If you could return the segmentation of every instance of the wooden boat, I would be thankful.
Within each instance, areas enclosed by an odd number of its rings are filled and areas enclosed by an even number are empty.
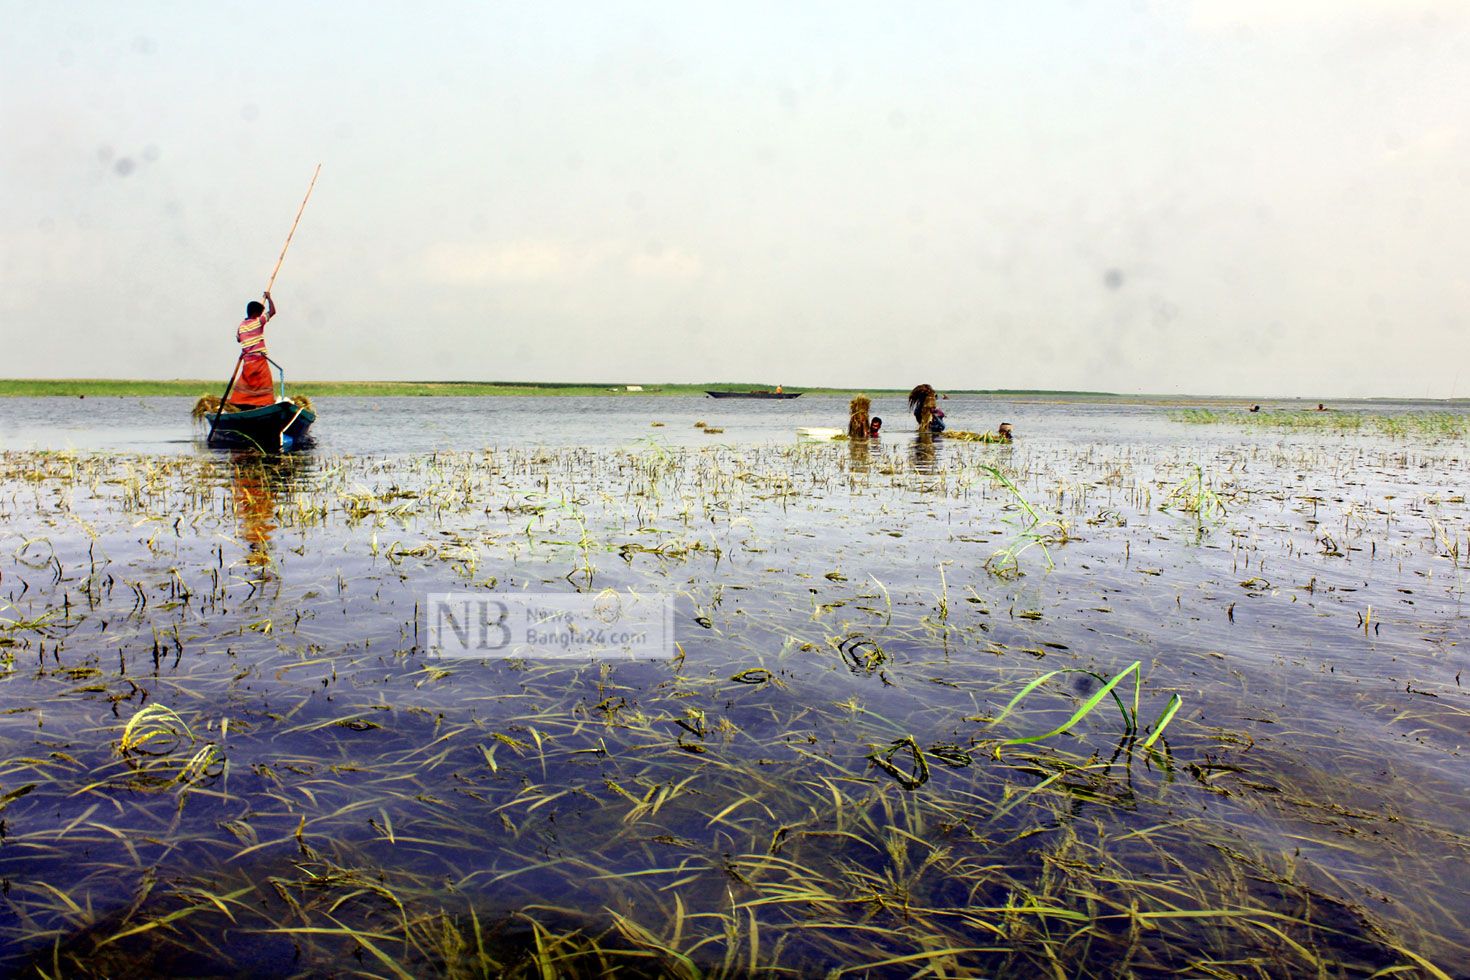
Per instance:
[[[801,392],[749,391],[722,391],[706,390],[707,396],[714,398],[743,398],[766,399],[793,399],[801,396]]]
[[[288,400],[283,400],[271,405],[239,411],[207,413],[204,417],[211,427],[207,442],[214,444],[248,446],[267,451],[289,450],[303,441],[317,416],[311,409]]]
[[[194,418],[207,422],[210,428],[205,443],[254,448],[266,452],[290,450],[304,441],[316,415],[309,400],[303,396],[293,400],[286,397],[284,371],[273,359],[265,358],[276,370],[278,378],[277,400],[274,404],[225,412],[230,394],[238,377],[244,358],[242,354],[221,397],[217,402],[208,396],[201,398],[194,411]]]

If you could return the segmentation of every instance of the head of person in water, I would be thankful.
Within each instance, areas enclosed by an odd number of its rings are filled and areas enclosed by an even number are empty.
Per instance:
[[[870,419],[869,429],[870,435],[876,436],[880,432],[883,422],[882,418],[875,416]]]
[[[250,301],[247,305],[247,319],[254,319],[260,317],[265,311],[264,305],[258,301]]]
[[[1002,422],[998,428],[997,433],[1003,440],[1008,442],[1012,441],[1013,436],[1011,423],[1007,422]]]

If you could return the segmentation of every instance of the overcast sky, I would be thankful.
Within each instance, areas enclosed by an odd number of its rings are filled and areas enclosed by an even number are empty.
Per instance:
[[[0,1],[0,377],[226,377],[236,356],[232,329],[268,277],[316,163],[324,169],[274,289],[282,313],[268,331],[272,353],[296,379],[735,380],[862,387],[1025,388],[1277,395],[1470,396],[1470,4],[1424,0],[1239,0],[983,3],[229,3]]]

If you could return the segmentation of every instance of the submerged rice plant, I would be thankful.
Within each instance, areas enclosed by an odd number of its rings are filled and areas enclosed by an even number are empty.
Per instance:
[[[669,447],[650,441],[615,451],[520,449],[396,456],[250,458],[0,453],[0,648],[6,708],[0,715],[0,963],[17,975],[637,975],[1452,976],[1467,959],[1460,748],[1468,709],[1453,670],[1463,614],[1454,579],[1469,513],[1462,497],[1421,482],[1464,483],[1465,457],[1336,446],[1227,446],[1180,484],[1175,450],[1015,447],[1001,470],[987,447],[953,444],[931,459],[876,445],[859,472],[847,445]],[[671,659],[644,663],[454,660],[428,650],[425,605],[432,592],[577,594],[672,594],[676,598]],[[1229,533],[1183,542],[1155,494],[1176,485],[1163,502],[1193,515],[1229,498]],[[1048,574],[992,573],[1039,545]]]
[[[1019,522],[1014,522],[1015,535],[1010,542],[995,551],[987,561],[985,567],[998,576],[1011,577],[1021,574],[1019,559],[1021,554],[1033,547],[1040,547],[1048,569],[1054,566],[1047,544],[1066,542],[1068,535],[1067,526],[1059,517],[1045,515],[1029,502],[1008,476],[997,467],[989,464],[981,464],[980,468],[1008,492],[1023,516]]]
[[[1191,515],[1200,529],[1218,523],[1223,520],[1227,512],[1224,502],[1206,477],[1199,464],[1191,464],[1192,476],[1186,478],[1171,489],[1160,506],[1163,511],[1176,510]]]

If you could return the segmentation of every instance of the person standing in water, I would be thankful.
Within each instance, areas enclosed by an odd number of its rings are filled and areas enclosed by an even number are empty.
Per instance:
[[[847,434],[850,439],[864,439],[869,436],[870,422],[869,417],[870,399],[865,395],[859,395],[852,398],[850,402],[850,414]]]
[[[913,413],[920,432],[940,433],[945,430],[945,414],[937,405],[937,394],[929,384],[920,384],[911,391],[908,397],[908,404]]]
[[[264,335],[265,325],[277,312],[269,291],[262,294],[266,305],[254,300],[247,304],[246,317],[237,327],[236,336],[241,349],[239,373],[229,395],[229,404],[245,407],[271,406],[276,400]]]

